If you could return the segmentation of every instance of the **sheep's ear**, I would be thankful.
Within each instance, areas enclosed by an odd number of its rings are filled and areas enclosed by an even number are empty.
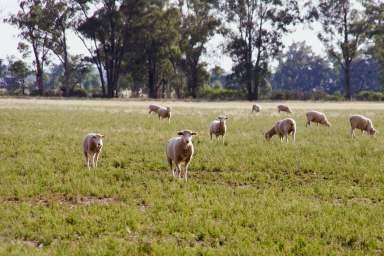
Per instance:
[[[176,133],[178,134],[176,135],[180,135],[180,136],[184,134],[184,133],[180,131]]]
[[[192,132],[191,135],[197,135],[197,133],[196,132]]]

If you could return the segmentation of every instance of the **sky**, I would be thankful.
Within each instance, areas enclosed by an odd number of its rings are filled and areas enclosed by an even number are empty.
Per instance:
[[[1,33],[0,46],[0,59],[7,59],[7,57],[12,56],[17,59],[21,58],[21,56],[17,49],[17,45],[20,40],[18,37],[18,30],[10,25],[3,22],[3,19],[8,16],[17,12],[18,8],[18,0],[0,0],[0,29]],[[300,42],[304,41],[311,46],[315,53],[320,55],[324,55],[324,49],[317,37],[317,29],[310,28],[308,25],[297,25],[294,32],[284,37],[284,44],[289,45],[295,42]],[[232,60],[221,52],[223,39],[221,36],[216,36],[207,44],[207,52],[202,61],[208,62],[209,68],[219,65],[226,71],[229,72],[232,66]],[[80,40],[72,33],[67,37],[69,38],[70,54],[82,54],[87,55],[87,51]]]

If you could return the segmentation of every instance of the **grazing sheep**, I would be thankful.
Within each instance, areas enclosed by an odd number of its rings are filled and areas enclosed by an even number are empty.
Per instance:
[[[307,122],[306,124],[306,128],[309,124],[309,127],[311,122],[317,123],[318,126],[319,122],[321,124],[330,127],[331,125],[329,121],[328,121],[326,116],[324,113],[316,111],[310,111],[306,113]]]
[[[373,126],[372,121],[368,118],[364,116],[360,115],[351,115],[349,121],[350,119],[351,129],[351,135],[353,139],[355,136],[354,130],[356,129],[360,129],[364,134],[365,130],[369,135],[373,136],[377,132],[375,128]]]
[[[209,131],[211,141],[212,139],[212,134],[213,134],[217,137],[215,138],[219,138],[220,134],[222,137],[222,142],[224,145],[224,137],[226,133],[227,128],[226,125],[226,119],[227,121],[228,117],[223,117],[219,116],[217,119],[212,122]]]
[[[97,163],[103,146],[103,142],[102,137],[103,139],[104,135],[95,133],[88,133],[84,139],[83,144],[83,150],[87,167],[90,169],[90,161],[92,167],[95,168],[97,167]]]
[[[269,141],[273,135],[277,134],[279,137],[282,142],[284,137],[286,143],[288,143],[288,135],[292,133],[292,138],[294,143],[295,142],[296,128],[296,123],[294,119],[290,118],[286,118],[275,123],[275,124],[269,131],[265,133],[265,138]]]
[[[171,110],[170,107],[165,107],[167,108],[161,107],[160,107],[157,112],[158,114],[159,120],[162,119],[168,118],[168,122],[170,123],[171,114]]]
[[[257,104],[254,104],[252,107],[252,112],[260,112],[261,110],[261,106]]]
[[[153,112],[157,113],[160,108],[160,106],[155,105],[151,104],[150,106],[149,104],[149,114],[151,114]]]
[[[277,109],[279,113],[282,112],[292,113],[291,109],[287,106],[285,105],[279,105],[278,104]]]
[[[192,142],[192,136],[197,134],[189,130],[185,130],[177,132],[178,137],[171,138],[168,142],[166,146],[166,156],[170,167],[170,171],[174,177],[179,176],[177,177],[182,178],[182,171],[180,167],[180,163],[184,163],[184,177],[187,182],[188,171],[188,167],[193,156],[194,148]],[[172,167],[173,161],[176,166],[175,171]]]

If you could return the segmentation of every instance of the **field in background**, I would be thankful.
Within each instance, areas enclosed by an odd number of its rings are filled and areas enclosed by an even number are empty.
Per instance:
[[[107,255],[140,255],[144,254],[165,255],[193,254],[216,255],[268,255],[275,254],[288,255],[384,254],[384,164],[383,160],[384,104],[374,103],[342,103],[288,102],[294,112],[292,116],[298,124],[297,140],[295,144],[282,145],[276,137],[269,143],[263,139],[263,132],[270,128],[275,121],[288,115],[276,113],[276,103],[262,102],[263,113],[251,114],[251,103],[245,102],[160,102],[172,106],[174,118],[170,124],[147,114],[148,101],[110,101],[92,100],[86,101],[66,100],[0,99],[0,255]],[[188,183],[169,177],[164,154],[165,142],[183,128],[193,129],[200,134],[194,138],[196,154],[191,164]],[[99,169],[88,171],[84,166],[82,151],[82,140],[85,134],[93,131],[106,134]],[[361,136],[358,131],[356,140],[352,141],[349,134],[348,115],[357,113],[368,115],[380,133],[375,137]],[[220,114],[229,114],[227,139],[224,145],[208,141],[208,128],[211,121]],[[305,111],[314,109],[325,111],[334,126],[305,128]]]

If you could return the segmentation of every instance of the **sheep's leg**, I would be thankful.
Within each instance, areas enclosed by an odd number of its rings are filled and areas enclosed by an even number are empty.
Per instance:
[[[168,118],[168,122],[170,125],[170,118]]]
[[[89,160],[89,156],[87,152],[84,152],[86,164],[87,168],[90,169],[89,162],[90,158]]]
[[[87,152],[84,151],[83,154],[84,152],[85,161],[85,165],[87,165],[88,160],[88,156]]]
[[[167,160],[169,165],[170,171],[170,175],[171,173],[174,178],[175,176],[175,171],[172,167],[172,159],[168,158]]]
[[[307,121],[306,123],[306,127],[310,126],[310,121]]]
[[[95,168],[95,160],[96,156],[95,152],[92,156],[92,167]]]
[[[184,177],[185,181],[187,181],[188,177],[188,172],[189,162],[185,164]]]
[[[294,143],[295,141],[295,136],[296,132],[294,131],[292,134],[292,139]]]
[[[224,144],[224,135],[222,135],[222,144]]]
[[[212,142],[212,133],[210,132],[209,136],[210,134],[210,139]]]
[[[176,165],[176,170],[178,178],[181,178],[181,174],[180,163],[175,163]]]
[[[354,130],[355,129],[351,128],[351,134],[352,138],[355,138],[355,135]]]
[[[100,151],[96,153],[95,157],[96,159],[95,166],[97,169],[97,166],[100,154]]]

